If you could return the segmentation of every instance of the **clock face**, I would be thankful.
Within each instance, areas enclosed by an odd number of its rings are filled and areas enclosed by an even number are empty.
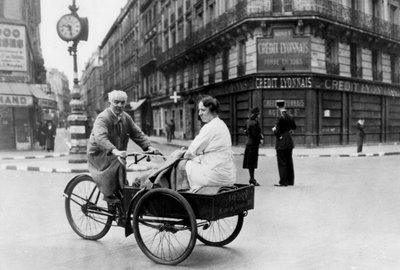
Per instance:
[[[70,41],[76,39],[80,34],[82,29],[82,25],[81,22],[78,17],[72,14],[68,14],[61,17],[57,24],[57,31],[61,39],[65,40],[66,41]]]

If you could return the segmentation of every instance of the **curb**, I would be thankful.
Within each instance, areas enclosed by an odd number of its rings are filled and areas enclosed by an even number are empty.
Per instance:
[[[70,173],[74,174],[85,173],[89,173],[88,169],[83,169],[61,168],[53,168],[33,166],[19,165],[15,165],[1,164],[0,167],[1,170],[29,171],[41,172],[54,173]],[[369,153],[363,154],[365,153],[351,154],[323,154],[319,155],[305,154],[294,155],[294,157],[305,158],[325,158],[330,157],[334,158],[345,157],[376,157],[387,156],[400,155],[400,152],[381,152],[379,153]],[[2,158],[3,160],[8,159],[31,159],[40,157],[41,158],[45,157],[45,158],[65,156],[68,154],[55,154],[51,155],[41,156],[43,155],[35,156],[20,157],[12,158],[13,157]],[[272,157],[276,157],[275,153],[270,155],[265,154],[261,154],[258,156]],[[239,154],[233,154],[238,156],[243,155],[243,153]]]
[[[23,156],[10,156],[0,157],[0,160],[15,160],[30,159],[43,158],[47,158],[64,157],[66,156],[70,153],[55,153],[53,154],[41,155]]]
[[[77,173],[75,174],[82,173],[89,173],[88,169],[80,169],[62,168],[58,168],[38,167],[34,166],[16,165],[6,165],[2,164],[4,165],[0,165],[0,169],[5,170],[27,171],[45,172],[50,173]]]

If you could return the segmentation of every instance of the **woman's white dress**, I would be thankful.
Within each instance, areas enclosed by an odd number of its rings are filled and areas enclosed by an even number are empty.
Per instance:
[[[216,117],[202,127],[199,133],[190,145],[185,156],[189,159],[185,167],[191,189],[195,189],[202,186],[209,185],[223,186],[235,184],[236,178],[236,170],[233,159],[233,153],[231,149],[232,144],[229,130],[225,123],[218,117]]]

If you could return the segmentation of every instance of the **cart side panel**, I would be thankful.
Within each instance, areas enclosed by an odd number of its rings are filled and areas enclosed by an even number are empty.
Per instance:
[[[223,218],[240,214],[247,210],[254,209],[254,186],[250,185],[237,185],[238,188],[234,190],[228,191],[213,195],[198,194],[192,193],[186,193],[182,194],[192,207],[195,213],[197,219],[217,220]]]

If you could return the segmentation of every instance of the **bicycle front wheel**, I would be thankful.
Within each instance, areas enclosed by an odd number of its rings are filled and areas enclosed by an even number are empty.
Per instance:
[[[97,240],[105,236],[111,227],[113,216],[109,210],[107,202],[102,200],[100,191],[93,180],[89,175],[81,175],[72,180],[65,193],[65,210],[68,221],[73,230],[81,237],[88,240]]]

